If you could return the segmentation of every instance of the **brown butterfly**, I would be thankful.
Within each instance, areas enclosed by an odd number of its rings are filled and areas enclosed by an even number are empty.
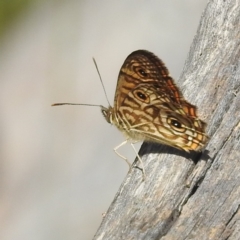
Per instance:
[[[103,114],[107,122],[113,124],[122,132],[126,135],[127,140],[116,148],[115,150],[128,141],[132,142],[145,141],[160,143],[184,150],[188,152],[191,150],[198,151],[202,149],[208,140],[208,136],[205,133],[206,124],[196,116],[196,107],[185,100],[181,92],[175,84],[163,62],[152,53],[145,50],[139,50],[133,52],[127,57],[120,70],[115,94],[114,105],[107,108],[100,105]],[[64,105],[66,102],[52,105]]]

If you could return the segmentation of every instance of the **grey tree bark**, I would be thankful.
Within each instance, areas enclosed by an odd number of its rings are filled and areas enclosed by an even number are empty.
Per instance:
[[[155,239],[174,240],[199,239],[204,240],[217,239],[240,240],[240,234],[240,98],[240,0],[210,0],[202,16],[198,30],[193,42],[178,85],[182,87],[184,95],[188,101],[199,107],[198,115],[208,123],[207,133],[211,138],[205,150],[201,153],[187,153],[165,146],[148,143],[143,143],[140,151],[147,177],[145,181],[142,181],[142,172],[137,168],[132,168],[121,186],[103,220],[94,238],[95,240],[108,239],[140,240],[145,239],[150,240]]]

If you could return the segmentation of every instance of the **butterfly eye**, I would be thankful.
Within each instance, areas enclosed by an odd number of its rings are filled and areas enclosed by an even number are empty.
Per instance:
[[[111,123],[111,112],[108,111],[102,108],[101,111],[104,117],[108,123]]]
[[[179,132],[185,132],[185,128],[183,124],[178,120],[176,118],[170,117],[167,121],[170,126],[175,130]]]
[[[104,110],[102,110],[102,113],[105,118],[107,116],[107,112]]]

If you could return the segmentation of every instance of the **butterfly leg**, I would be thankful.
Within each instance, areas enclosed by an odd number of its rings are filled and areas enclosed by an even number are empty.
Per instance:
[[[128,165],[129,165],[129,169],[131,169],[132,164],[129,162],[127,158],[120,154],[117,150],[128,142],[128,139],[126,140],[116,147],[114,149],[115,153],[120,157],[125,160]],[[146,178],[145,170],[144,168],[142,160],[135,148],[134,145],[135,142],[133,143],[130,143],[136,155],[142,166],[142,170],[141,168],[143,175],[143,182]]]
[[[147,179],[146,178],[146,175],[145,170],[142,159],[141,158],[136,150],[134,146],[134,143],[138,143],[136,142],[132,143],[131,144],[131,145],[136,155],[142,166],[142,168],[143,180]]]
[[[121,144],[114,148],[114,152],[120,157],[125,160],[128,165],[129,165],[129,170],[131,168],[131,164],[128,160],[127,158],[120,154],[117,150],[128,142],[128,140],[125,140],[125,141],[121,143]]]

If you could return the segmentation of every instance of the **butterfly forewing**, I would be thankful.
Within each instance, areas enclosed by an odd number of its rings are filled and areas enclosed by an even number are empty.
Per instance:
[[[208,138],[205,133],[205,128],[206,124],[197,117],[196,111],[196,107],[187,102],[169,74],[168,70],[160,59],[150,52],[143,50],[139,50],[130,54],[124,62],[119,74],[114,103],[114,107],[109,109],[110,114],[107,120],[114,124],[132,140],[143,140],[166,144],[186,151],[193,150],[200,150],[205,144]]]

